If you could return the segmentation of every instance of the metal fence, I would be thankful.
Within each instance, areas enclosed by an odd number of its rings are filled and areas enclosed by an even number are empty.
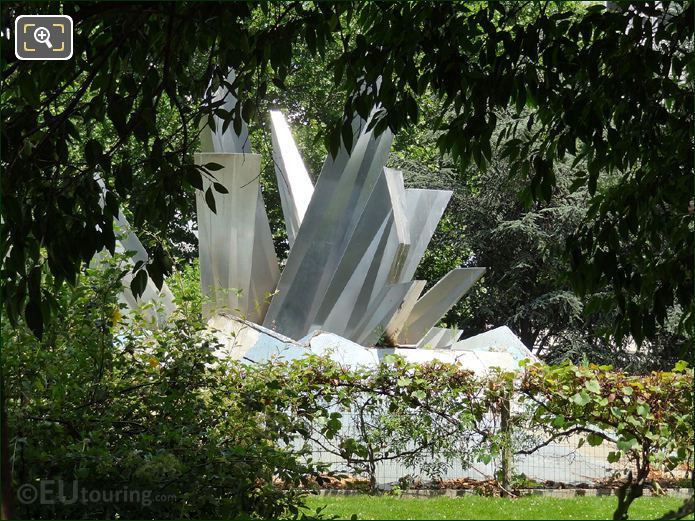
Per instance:
[[[514,454],[512,466],[512,477],[518,481],[535,482],[540,485],[555,486],[562,484],[573,486],[593,486],[622,477],[633,467],[631,463],[624,455],[618,462],[608,463],[608,453],[619,450],[614,444],[605,440],[600,446],[592,446],[582,442],[582,436],[574,435],[565,439],[549,443],[530,454]],[[466,479],[483,481],[496,478],[501,470],[501,458],[494,458],[487,463],[471,460],[464,462],[459,458],[435,454],[431,457],[425,457],[412,467],[398,460],[376,462],[374,475],[379,486],[398,485],[400,481],[428,483],[432,481]],[[327,450],[318,443],[311,442],[311,454],[313,461],[329,464],[331,472],[356,478],[367,478],[366,473],[349,464],[338,454],[338,450]],[[681,480],[691,475],[691,468],[682,468],[672,471],[665,476]],[[514,438],[542,440],[542,435],[525,432],[518,433]],[[352,430],[350,422],[346,420],[342,438],[348,437]]]
[[[571,439],[561,443],[552,443],[529,455],[518,455],[513,458],[513,475],[520,479],[524,478],[547,484],[547,482],[575,485],[584,484],[590,485],[613,478],[631,467],[629,462],[625,459],[612,464],[607,462],[607,453],[616,449],[606,442],[606,446],[592,447],[587,445],[577,448],[578,440]],[[500,458],[494,458],[488,463],[477,462],[470,465],[454,459],[448,460],[435,477],[427,469],[427,464],[409,467],[398,461],[377,462],[375,475],[378,485],[396,484],[402,479],[426,482],[436,479],[449,480],[464,478],[485,480],[494,478],[502,468]],[[349,465],[340,456],[314,445],[312,452],[312,460],[330,464],[330,470],[339,474],[355,475],[355,469]]]

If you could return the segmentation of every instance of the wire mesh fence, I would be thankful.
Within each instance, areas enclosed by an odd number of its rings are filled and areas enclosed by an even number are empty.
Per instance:
[[[525,449],[532,445],[539,447],[530,454],[514,453],[511,474],[516,483],[522,486],[578,486],[593,487],[624,477],[633,464],[624,456],[612,463],[608,460],[609,453],[619,451],[614,443],[606,441],[597,446],[590,446],[581,435],[573,435],[557,441],[537,443],[543,439],[542,434],[516,431],[513,444],[519,449],[526,442]],[[371,473],[379,487],[409,483],[429,483],[465,479],[482,481],[499,478],[502,470],[502,457],[492,457],[486,463],[471,457],[472,451],[464,450],[462,456],[458,457],[450,451],[446,453],[426,453],[414,462],[407,463],[407,458],[388,457],[388,449],[382,446],[375,457]],[[334,440],[319,439],[310,441],[312,461],[328,464],[331,473],[369,480],[369,466],[363,458],[347,460],[341,452],[340,440],[359,436],[350,420],[353,415],[344,413],[343,432]],[[691,475],[691,468],[681,468],[668,472],[667,479],[683,479]],[[475,443],[474,436],[471,443]]]
[[[547,484],[590,485],[614,478],[630,468],[630,462],[623,458],[615,463],[607,463],[607,453],[616,447],[592,447],[587,445],[577,448],[576,440],[568,440],[564,442],[552,443],[529,455],[518,455],[514,456],[512,473],[514,477]],[[495,479],[501,470],[501,458],[494,458],[488,463],[478,462],[471,464],[454,459],[439,458],[435,455],[417,466],[409,466],[397,460],[375,462],[375,477],[379,485],[395,484],[402,480],[426,482],[436,480],[452,480],[464,478],[479,480]],[[330,470],[336,473],[348,475],[362,474],[340,456],[314,444],[312,452],[312,460],[330,465]]]

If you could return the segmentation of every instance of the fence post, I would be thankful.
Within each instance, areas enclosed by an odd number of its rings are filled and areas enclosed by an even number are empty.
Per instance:
[[[504,498],[511,495],[511,488],[513,461],[512,442],[510,418],[510,396],[507,395],[502,398],[501,403],[500,426],[502,436],[501,459],[501,475],[502,473],[501,494]]]

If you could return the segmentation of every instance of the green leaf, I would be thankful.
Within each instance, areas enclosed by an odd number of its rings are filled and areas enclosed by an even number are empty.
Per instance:
[[[561,428],[566,424],[566,420],[564,416],[562,415],[558,415],[553,419],[552,423],[551,423],[553,427],[557,428]]]
[[[239,111],[235,111],[232,123],[233,128],[236,135],[241,135],[241,134],[243,127],[243,120],[240,112]]]
[[[589,445],[593,447],[601,445],[603,443],[604,439],[603,437],[595,433],[590,433],[587,437],[587,441]]]
[[[595,394],[599,394],[601,391],[600,385],[598,381],[596,380],[588,380],[584,385],[587,390]]]
[[[160,269],[159,263],[153,263],[147,267],[147,271],[148,275],[152,280],[158,289],[162,289],[164,278],[164,274],[162,269]]]
[[[33,298],[30,298],[25,308],[25,316],[27,325],[37,338],[41,339],[44,331],[44,320],[40,301]]]
[[[330,418],[328,422],[326,427],[329,434],[331,434],[335,433],[341,429],[342,423],[340,419],[341,418]]]
[[[683,360],[679,360],[675,365],[673,369],[673,372],[681,372],[685,371],[688,367],[688,362]]]
[[[619,449],[623,451],[628,451],[632,449],[634,447],[638,445],[638,441],[634,438],[629,438],[631,439],[622,439],[618,440],[616,444]]]
[[[342,125],[341,130],[341,135],[343,143],[345,147],[348,151],[352,149],[353,143],[353,134],[351,125],[348,121]]]
[[[191,165],[187,165],[185,169],[185,180],[194,188],[203,191],[203,182],[201,174],[195,166]]]
[[[103,153],[103,149],[101,144],[95,139],[91,139],[86,142],[84,148],[85,160],[90,167],[95,167],[98,163]]]
[[[650,408],[648,404],[639,404],[636,409],[637,413],[641,416],[646,417],[650,414]]]
[[[113,96],[108,101],[107,115],[112,122],[120,138],[126,137],[127,132],[127,118],[131,108],[131,104],[119,96]],[[134,126],[141,126],[139,120]],[[139,116],[137,112],[133,117]]]
[[[148,279],[147,271],[144,269],[140,269],[135,275],[130,283],[130,287],[131,291],[136,298],[139,298],[144,292],[147,285]]]
[[[223,165],[217,163],[211,162],[210,163],[206,163],[204,166],[205,169],[211,171],[217,171],[222,169]]]
[[[610,463],[615,463],[619,461],[622,455],[623,454],[619,451],[610,451],[607,456],[607,461]]]
[[[229,192],[227,188],[223,185],[221,183],[215,182],[214,181],[213,186],[218,193],[224,194],[228,194]]]
[[[426,394],[424,390],[416,390],[410,395],[420,400],[424,400],[426,398]]]
[[[206,190],[205,195],[205,199],[208,206],[216,215],[216,205],[214,196],[211,187],[210,187]]]
[[[590,402],[591,400],[590,396],[585,392],[587,391],[580,391],[582,392],[576,394],[572,396],[571,400],[576,404],[580,406],[584,406]]]
[[[327,147],[330,153],[333,158],[337,157],[339,150],[340,152],[341,134],[341,129],[338,127],[334,127],[327,135]]]
[[[254,115],[256,111],[256,106],[254,100],[248,99],[243,102],[242,109],[242,117],[245,122],[250,122]],[[237,134],[241,134],[238,131]]]
[[[124,162],[117,167],[115,171],[115,184],[116,190],[120,193],[125,193],[132,188],[133,178],[133,169],[131,165]]]

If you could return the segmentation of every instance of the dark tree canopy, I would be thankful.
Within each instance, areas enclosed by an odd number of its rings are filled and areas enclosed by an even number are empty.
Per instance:
[[[575,230],[567,246],[572,255],[574,286],[581,293],[610,285],[614,296],[606,304],[617,309],[614,334],[619,338],[630,332],[638,341],[651,336],[673,306],[682,308],[686,328],[692,325],[693,214],[688,209],[693,193],[692,2],[651,2],[615,10],[547,2],[505,3],[363,2],[207,3],[80,3],[24,4],[8,2],[2,4],[3,28],[18,14],[60,12],[73,16],[75,27],[74,59],[40,64],[16,61],[10,45],[2,46],[2,286],[4,306],[12,321],[23,315],[37,334],[52,313],[53,293],[60,284],[69,283],[98,250],[114,248],[113,216],[120,203],[129,209],[138,228],[149,230],[165,243],[186,199],[204,174],[191,165],[199,124],[213,110],[237,129],[243,118],[255,124],[260,101],[272,87],[282,89],[299,51],[326,58],[326,73],[333,76],[335,103],[344,106],[343,114],[326,133],[327,148],[335,153],[354,112],[366,116],[375,103],[382,107],[373,121],[378,132],[390,127],[395,133],[418,121],[422,96],[435,96],[443,102],[442,119],[431,123],[440,132],[439,147],[461,165],[475,164],[482,169],[492,159],[494,131],[514,174],[525,181],[521,196],[527,202],[549,200],[556,182],[555,169],[560,162],[576,160],[575,188],[586,187],[593,198],[588,218]],[[241,101],[232,115],[203,104],[203,97],[220,84],[230,66],[238,73],[232,89]],[[163,246],[153,250],[153,262],[144,268],[160,282],[171,262]],[[103,209],[95,174],[105,179],[108,189]],[[497,118],[500,110],[512,111],[512,121]]]

